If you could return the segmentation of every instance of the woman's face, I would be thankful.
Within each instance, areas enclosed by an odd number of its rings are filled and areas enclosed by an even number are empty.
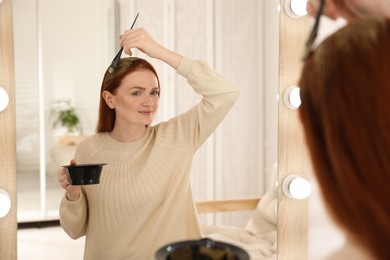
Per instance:
[[[116,113],[115,125],[120,124],[126,126],[124,127],[139,125],[143,126],[151,124],[159,104],[159,93],[160,91],[157,79],[154,73],[148,70],[138,70],[126,75],[122,80],[115,95],[111,95],[112,99],[109,103],[110,108],[114,108]]]

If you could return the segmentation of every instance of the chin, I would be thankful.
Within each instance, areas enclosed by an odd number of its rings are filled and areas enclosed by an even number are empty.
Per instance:
[[[152,124],[153,122],[153,120],[151,120],[144,123],[146,124],[144,125],[148,126]]]

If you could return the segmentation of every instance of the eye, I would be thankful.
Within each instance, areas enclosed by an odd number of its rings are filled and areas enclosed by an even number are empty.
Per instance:
[[[139,91],[134,91],[136,92],[132,92],[131,95],[134,96],[140,96],[141,94],[141,92]]]
[[[158,96],[159,95],[159,91],[157,90],[155,90],[151,92],[151,95],[154,96]]]

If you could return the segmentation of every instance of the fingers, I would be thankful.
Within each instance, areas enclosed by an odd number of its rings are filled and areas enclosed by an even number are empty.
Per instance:
[[[338,14],[338,16],[340,16],[344,18],[349,21],[355,20],[355,19],[359,18],[360,14],[357,11],[355,4],[352,4],[351,6],[351,1],[339,0],[333,0],[332,2],[331,0],[332,7]]]
[[[125,52],[126,53],[131,56],[132,54],[132,48],[136,48],[142,52],[150,57],[154,57],[158,56],[162,48],[162,46],[157,43],[148,33],[147,31],[142,28],[135,28],[137,29],[132,29],[125,31],[122,38],[121,39],[123,48]]]
[[[79,199],[77,198],[80,198],[81,189],[77,186],[73,186],[71,183],[70,177],[68,173],[68,171],[65,167],[61,167],[58,171],[58,180],[61,187],[65,190],[66,190],[66,197],[71,201],[75,201]],[[70,162],[71,165],[76,165],[76,162],[73,158]]]
[[[334,3],[332,0],[329,0],[325,2],[324,11],[324,15],[333,20],[337,19],[340,15],[339,12]],[[320,0],[309,0],[306,5],[306,9],[309,15],[313,17],[316,17],[317,14],[319,9],[320,4]]]
[[[319,6],[317,1],[312,0],[308,0],[306,6],[306,10],[310,16],[315,17],[318,11]]]
[[[359,19],[371,16],[384,16],[388,18],[390,17],[390,1],[386,0],[369,0],[371,1],[365,0],[334,0],[336,7],[345,11],[345,18],[348,20]],[[344,12],[343,15],[344,18]]]
[[[132,49],[135,48],[152,58],[163,59],[169,51],[157,42],[149,35],[147,31],[142,28],[137,28],[135,29],[131,29],[124,32],[121,38],[121,44],[125,53],[131,56],[132,54]]]
[[[66,171],[68,171],[64,168],[61,168],[59,171],[58,181],[59,181],[60,186],[64,189],[66,189],[70,184],[71,186],[70,180]]]
[[[123,35],[120,36],[120,40],[122,41],[125,40],[129,40],[133,39],[142,35],[146,35],[147,34],[145,30],[142,28],[136,28],[134,29],[129,29],[124,32]]]
[[[372,3],[370,1],[354,0],[326,0],[324,8],[324,15],[333,20],[338,19],[336,18],[342,17],[347,20],[350,21],[363,17],[368,14],[379,14],[382,12],[377,9],[375,11],[371,10],[374,6],[373,2],[374,3],[379,1],[372,1]],[[307,2],[306,9],[309,15],[313,17],[317,15],[320,3],[320,0],[308,0]],[[389,14],[390,12],[390,4],[389,6]],[[369,5],[366,3],[371,3]]]
[[[142,43],[139,43],[143,40],[141,38],[143,37],[144,31],[142,28],[138,28],[136,29],[132,29],[125,31],[121,38],[121,45],[123,48],[126,54],[128,54],[130,57],[132,54],[132,48],[138,48],[140,47]]]
[[[130,56],[132,56],[131,48],[127,47],[128,45],[128,43],[129,39],[124,35],[129,31],[125,31],[124,34],[120,35],[119,37],[120,43],[120,47],[124,49],[124,52]],[[128,42],[126,43],[126,47],[125,45],[125,42]]]
[[[67,187],[71,185],[71,181],[68,174],[67,169],[65,167],[61,167],[58,172],[58,180],[62,188],[67,189]],[[76,162],[73,158],[70,162],[70,165],[76,165]]]

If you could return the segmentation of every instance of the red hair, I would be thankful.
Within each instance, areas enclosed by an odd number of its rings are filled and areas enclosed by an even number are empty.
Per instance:
[[[115,122],[116,115],[114,109],[109,108],[104,99],[102,93],[105,91],[115,94],[123,78],[127,75],[133,72],[140,70],[148,70],[154,73],[157,79],[159,89],[160,87],[159,78],[153,66],[147,61],[143,59],[134,57],[128,57],[126,58],[122,58],[119,63],[117,68],[111,73],[107,70],[104,76],[101,88],[100,94],[99,115],[97,127],[97,133],[102,132],[109,132],[113,129]]]
[[[352,235],[353,239],[363,246],[378,259],[390,259],[389,243],[390,239],[390,186],[390,21],[383,18],[373,18],[368,20],[352,22],[325,40],[305,62],[299,84],[302,103],[299,111],[316,176],[327,207],[336,221]]]

